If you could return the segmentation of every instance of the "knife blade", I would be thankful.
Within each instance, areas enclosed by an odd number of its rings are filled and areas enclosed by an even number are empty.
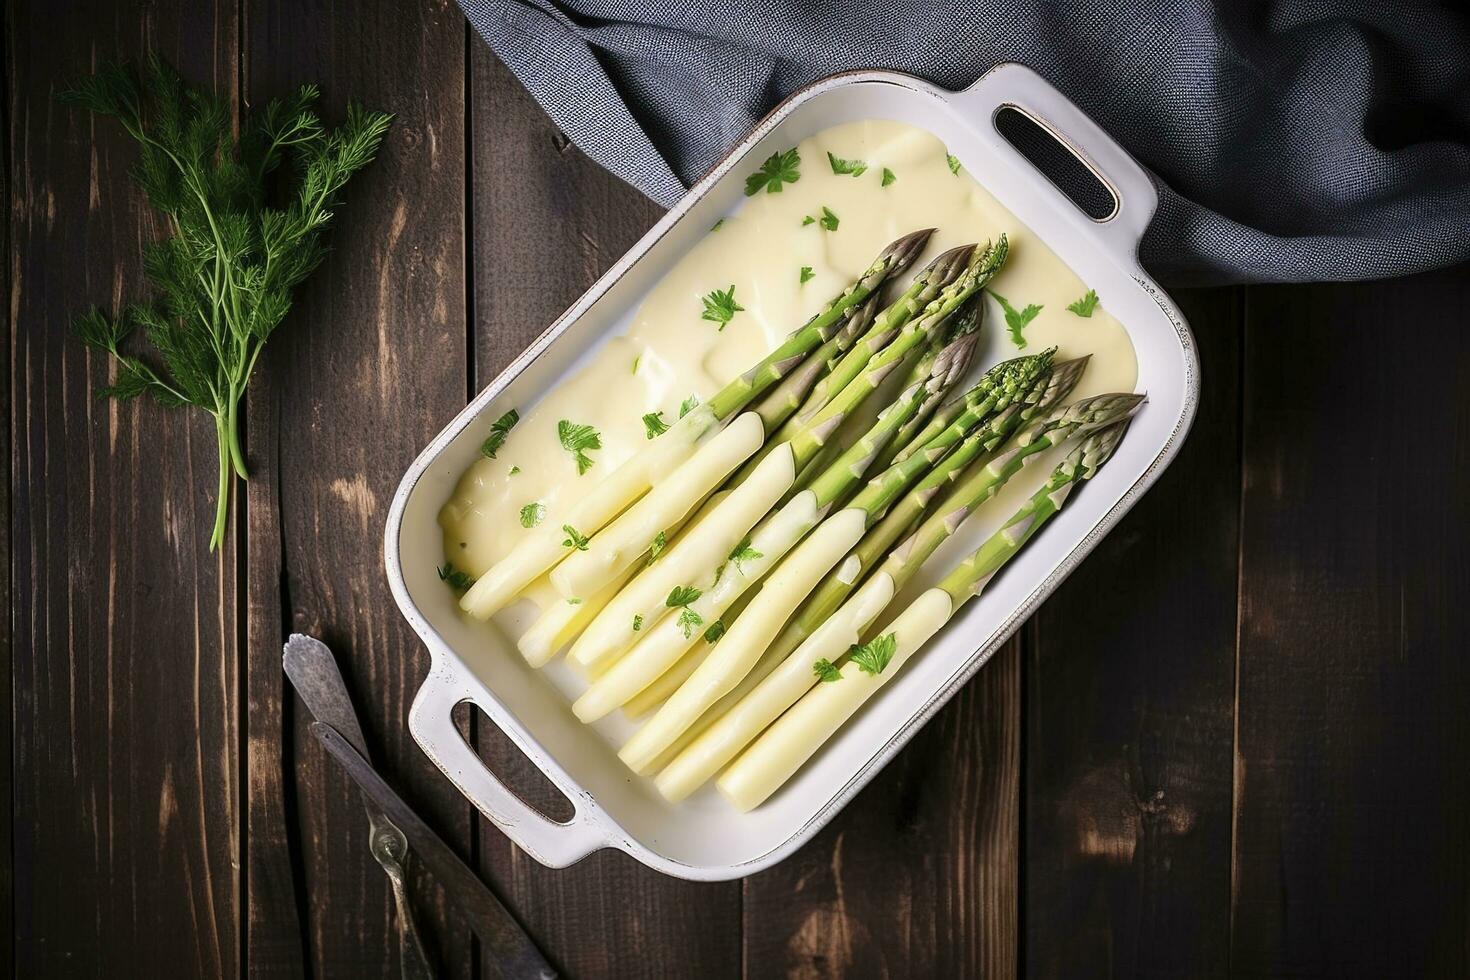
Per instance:
[[[438,835],[406,804],[340,732],[321,721],[311,723],[310,730],[357,784],[407,836],[410,846],[443,886],[449,896],[467,912],[471,928],[484,944],[486,956],[500,975],[511,980],[526,978],[554,978],[558,975],[499,899]]]

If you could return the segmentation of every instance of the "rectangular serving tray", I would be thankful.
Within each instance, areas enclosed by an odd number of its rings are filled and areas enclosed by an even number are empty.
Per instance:
[[[396,601],[431,653],[433,665],[410,710],[409,728],[422,749],[462,792],[515,843],[543,864],[561,868],[600,848],[616,848],[669,875],[698,880],[735,879],[766,868],[795,851],[840,810],[964,684],[1130,508],[1173,458],[1192,420],[1198,397],[1198,366],[1191,334],[1179,312],[1137,263],[1137,245],[1158,203],[1154,186],[1143,168],[1074,105],[1027,67],[999,65],[963,92],[949,92],[907,75],[877,71],[846,73],[812,84],[787,99],[438,435],[409,468],[394,498],[384,534],[386,570]],[[751,813],[740,813],[709,790],[673,805],[618,760],[616,740],[574,718],[567,696],[485,625],[465,619],[435,571],[444,556],[437,514],[478,452],[483,431],[506,407],[531,405],[609,339],[624,332],[643,295],[743,196],[743,175],[772,153],[833,125],[866,119],[892,119],[927,129],[944,142],[977,180],[1082,278],[1129,333],[1138,359],[1138,384],[1150,397],[1114,459],[1023,553],[821,751],[821,765],[808,765],[780,792]],[[1073,151],[1111,189],[1118,207],[1102,221],[1082,213],[996,131],[995,114],[1006,106],[1022,110]],[[467,701],[479,706],[570,800],[576,812],[567,822],[554,822],[528,805],[487,769],[450,720],[453,707]]]

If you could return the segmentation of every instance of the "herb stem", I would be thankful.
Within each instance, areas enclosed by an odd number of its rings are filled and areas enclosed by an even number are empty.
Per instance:
[[[217,510],[210,543],[210,551],[218,549],[223,542],[229,510],[230,483],[232,476],[230,457],[229,439],[226,433],[226,423],[217,416],[216,425],[220,466],[217,501]]]

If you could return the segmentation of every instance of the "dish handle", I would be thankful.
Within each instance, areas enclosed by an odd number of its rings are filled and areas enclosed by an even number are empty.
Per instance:
[[[1034,70],[1018,63],[1006,63],[993,68],[970,87],[954,95],[954,105],[968,115],[985,120],[993,145],[1022,165],[1038,170],[996,127],[996,116],[1002,108],[1012,107],[1023,112],[1077,157],[1111,192],[1117,205],[1112,214],[1099,220],[1088,216],[1048,179],[1044,186],[1054,202],[1079,219],[1078,228],[1098,239],[1106,247],[1133,255],[1158,206],[1158,192],[1147,170],[1092,119]]]
[[[587,811],[573,799],[574,815],[566,822],[553,821],[526,803],[491,771],[463,737],[451,718],[454,707],[463,701],[477,704],[488,719],[492,714],[475,700],[472,689],[442,660],[438,657],[417,694],[409,713],[409,729],[424,752],[486,817],[517,845],[542,864],[554,868],[567,867],[608,844],[607,838],[593,823]]]

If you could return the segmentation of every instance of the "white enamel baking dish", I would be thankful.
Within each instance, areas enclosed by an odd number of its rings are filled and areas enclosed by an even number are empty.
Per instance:
[[[663,872],[688,879],[721,880],[752,874],[790,855],[837,813],[959,689],[1126,512],[1173,458],[1190,424],[1197,402],[1198,368],[1191,334],[1177,310],[1137,263],[1137,244],[1156,207],[1155,189],[1142,167],[1061,94],[1026,67],[1004,64],[963,92],[948,92],[906,75],[875,71],[842,74],[808,86],[781,105],[437,436],[408,470],[395,496],[386,526],[386,567],[394,597],[432,654],[432,667],[412,706],[408,724],[419,745],[461,791],[516,844],[546,866],[565,867],[599,848],[616,848]],[[934,132],[977,180],[1098,292],[1104,305],[1127,329],[1137,352],[1139,385],[1150,397],[1114,459],[990,587],[957,618],[784,789],[752,813],[739,813],[709,789],[680,804],[667,804],[649,781],[632,775],[616,757],[617,738],[577,721],[552,669],[536,671],[483,624],[465,621],[435,570],[443,555],[437,513],[477,454],[484,430],[506,407],[530,405],[607,339],[625,332],[631,313],[654,283],[742,197],[744,175],[772,153],[832,125],[875,117],[903,121]],[[1072,148],[1111,189],[1119,206],[1107,220],[1090,220],[995,131],[994,115],[1006,105],[1022,109]],[[553,822],[526,804],[485,767],[451,722],[451,709],[465,700],[478,705],[572,802],[576,813],[566,822]]]

